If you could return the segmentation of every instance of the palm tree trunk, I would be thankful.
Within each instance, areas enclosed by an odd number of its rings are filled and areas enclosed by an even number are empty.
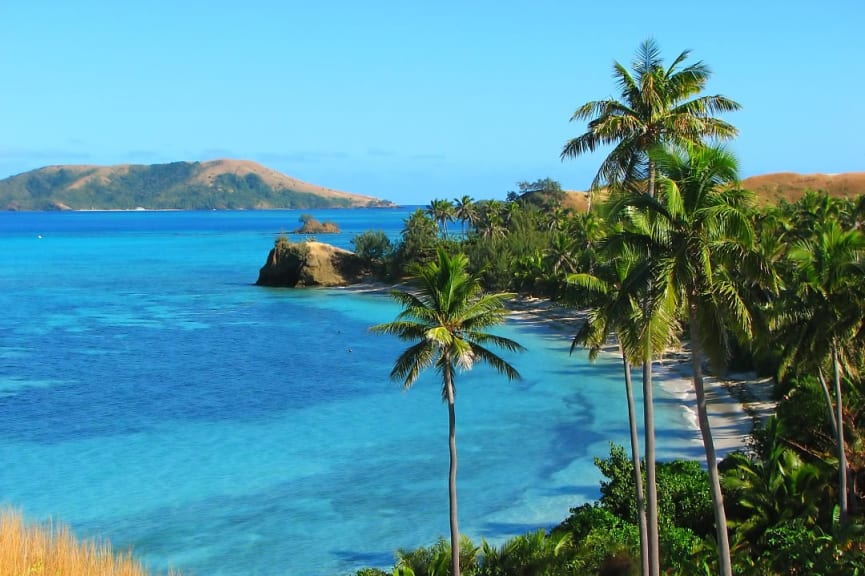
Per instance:
[[[832,399],[822,368],[818,368],[818,376],[824,395],[829,415],[829,420],[833,435],[837,443],[838,431],[838,425],[835,414]]]
[[[652,360],[651,349],[643,360],[643,389],[645,441],[646,481],[647,509],[647,524],[649,569],[648,576],[659,576],[660,572],[658,517],[658,504],[656,478],[656,466],[654,420],[652,380]]]
[[[723,576],[732,576],[732,567],[726,517],[725,512],[715,449],[708,416],[707,404],[702,371],[702,355],[699,328],[696,317],[697,304],[693,295],[689,298],[689,326],[691,338],[691,348],[693,379],[696,395],[697,404],[698,420],[706,456],[708,475],[715,519],[716,534],[719,562],[719,573]]]
[[[649,574],[649,563],[647,529],[647,519],[640,460],[640,451],[635,406],[631,373],[631,366],[620,342],[619,347],[622,354],[627,400],[632,459],[634,468],[635,492],[639,526],[640,544],[641,574],[645,576]]]
[[[648,544],[650,564],[648,575],[653,576],[660,576],[660,553],[658,519],[658,506],[656,476],[655,434],[654,421],[652,371],[652,355],[651,344],[648,344],[649,348],[643,362],[643,390],[644,412],[646,476]],[[654,161],[650,159],[648,168],[649,178],[647,192],[649,197],[654,198],[656,173]],[[647,308],[652,295],[648,294],[646,298],[645,308]],[[644,310],[645,316],[648,317],[648,310]],[[651,282],[648,290],[651,294]]]
[[[457,462],[455,406],[455,398],[453,382],[453,375],[445,369],[445,383],[449,415],[449,448],[450,458],[448,487],[449,491],[449,502],[450,516],[449,514],[452,561],[452,576],[460,576],[460,555],[457,501],[457,488],[456,484]]]
[[[647,193],[650,198],[654,198],[655,194],[656,172],[656,168],[655,161],[650,159],[648,166],[648,184]]]
[[[840,523],[842,527],[847,525],[848,519],[848,497],[847,464],[845,446],[843,419],[843,405],[841,383],[841,371],[838,353],[837,343],[833,339],[832,348],[833,372],[834,388],[836,403],[836,408],[835,419],[837,423],[836,446],[838,452],[839,466],[839,491]]]

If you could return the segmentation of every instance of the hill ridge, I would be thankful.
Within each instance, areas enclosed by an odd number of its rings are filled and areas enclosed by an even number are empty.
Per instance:
[[[157,164],[77,165],[50,165],[0,180],[0,209],[11,210],[176,209],[291,209],[394,206],[391,202],[376,197],[346,192],[314,184],[292,177],[253,161],[233,158],[191,162],[183,161]]]

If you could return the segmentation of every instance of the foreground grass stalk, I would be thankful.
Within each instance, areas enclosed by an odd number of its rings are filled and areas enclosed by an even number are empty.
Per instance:
[[[87,575],[110,576],[150,576],[150,572],[145,569],[142,564],[133,558],[131,552],[114,553],[109,542],[80,541],[75,538],[66,526],[50,523],[46,525],[27,525],[19,513],[3,509],[0,513],[0,576]],[[178,576],[177,572],[171,571],[170,575]]]

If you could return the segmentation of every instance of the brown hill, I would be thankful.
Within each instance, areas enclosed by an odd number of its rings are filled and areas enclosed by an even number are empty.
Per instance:
[[[16,210],[159,209],[267,209],[390,206],[390,202],[373,197],[345,192],[302,181],[251,161],[222,159],[204,162],[177,162],[166,164],[142,165],[129,164],[109,166],[83,165],[48,166],[0,180],[0,209]]]
[[[865,194],[865,172],[855,172],[835,174],[801,174],[789,173],[773,173],[745,178],[741,183],[741,187],[754,193],[758,205],[776,204],[781,200],[794,202],[801,198],[807,190],[824,192],[835,197],[854,197]],[[567,190],[567,196],[562,203],[562,207],[572,209],[577,212],[585,212],[588,205],[588,194],[583,191]],[[603,202],[606,195],[604,189],[595,195],[594,202]]]
[[[781,200],[794,202],[803,196],[806,191],[823,191],[831,196],[842,197],[854,197],[865,193],[865,172],[853,172],[837,174],[816,174],[774,173],[750,177],[743,180],[741,184],[743,188],[755,193],[760,204],[774,204]]]
[[[376,198],[340,191],[312,184],[289,176],[254,162],[245,160],[222,159],[200,163],[202,169],[194,180],[203,184],[212,185],[218,176],[229,173],[241,177],[253,174],[260,178],[273,189],[286,189],[304,193],[308,193],[327,198],[342,198],[361,205],[366,205],[370,202],[380,201]]]

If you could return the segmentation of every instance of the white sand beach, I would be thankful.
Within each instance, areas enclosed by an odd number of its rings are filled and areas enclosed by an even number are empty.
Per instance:
[[[762,378],[752,373],[734,373],[721,378],[708,374],[703,377],[709,410],[709,419],[718,459],[737,450],[747,450],[751,433],[755,424],[770,416],[774,412],[775,404],[772,399],[773,379],[766,377]],[[657,384],[670,394],[681,399],[682,409],[694,428],[694,444],[702,444],[696,413],[696,396],[691,378],[692,370],[687,350],[670,351],[654,363],[654,377]],[[571,338],[576,333],[581,322],[585,321],[586,312],[574,310],[541,298],[521,298],[510,302],[511,317],[523,322],[540,323]],[[604,353],[618,356],[616,345],[611,345]]]

